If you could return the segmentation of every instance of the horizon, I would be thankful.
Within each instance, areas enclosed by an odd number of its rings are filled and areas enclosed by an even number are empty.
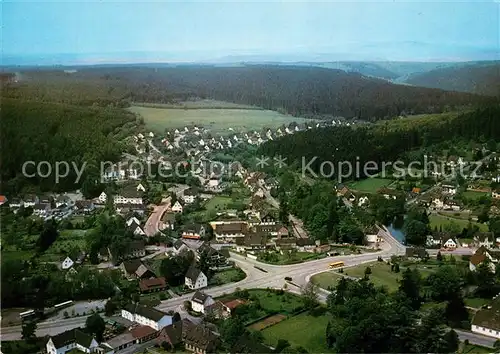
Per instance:
[[[436,3],[425,1],[418,3],[403,1],[389,3],[369,1],[349,3],[334,1],[323,3],[271,2],[267,3],[193,2],[178,3],[154,2],[142,4],[104,1],[84,4],[72,1],[67,3],[45,3],[29,2],[5,3],[2,10],[4,19],[2,65],[80,65],[162,63],[216,63],[236,57],[243,58],[236,61],[305,62],[368,61],[421,62],[458,62],[496,60],[500,59],[499,10],[498,2],[446,2]]]

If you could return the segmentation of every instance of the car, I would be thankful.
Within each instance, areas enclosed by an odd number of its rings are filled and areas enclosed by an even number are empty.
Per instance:
[[[292,281],[292,278],[287,276],[286,278],[285,276],[285,280],[288,281]]]

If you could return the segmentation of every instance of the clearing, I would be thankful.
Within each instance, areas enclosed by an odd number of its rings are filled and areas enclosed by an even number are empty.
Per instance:
[[[352,190],[360,192],[371,193],[375,193],[381,188],[387,186],[393,182],[391,179],[377,178],[367,178],[367,179],[356,181],[348,184],[348,187]]]
[[[279,339],[283,339],[288,340],[293,347],[301,346],[312,353],[323,353],[331,351],[326,346],[326,329],[329,319],[327,315],[313,316],[306,312],[290,318],[265,329],[261,333],[263,334],[265,343],[275,347]]]
[[[440,215],[433,214],[429,216],[430,224],[431,229],[437,228],[438,229],[442,228],[445,229],[449,225],[455,225],[460,231],[468,226],[469,222],[468,220],[461,219],[452,217],[448,217]],[[475,222],[472,222],[473,225],[477,225],[480,231],[484,232],[488,232],[488,225]]]
[[[470,200],[476,200],[484,196],[485,197],[489,196],[489,193],[485,192],[470,191],[466,191],[462,193],[462,196]]]
[[[247,275],[239,268],[231,268],[229,269],[221,270],[216,272],[210,280],[209,285],[213,286],[236,282],[243,280]]]
[[[231,134],[230,127],[236,132],[245,132],[253,130],[259,131],[263,128],[276,128],[284,124],[288,124],[294,122],[300,124],[311,120],[284,115],[275,111],[251,109],[217,108],[183,109],[173,108],[158,108],[138,106],[131,106],[129,110],[143,117],[146,125],[151,130],[163,133],[165,129],[183,128],[187,125],[195,125],[202,126],[208,129],[213,133],[224,134]]]
[[[320,273],[315,275],[311,277],[311,281],[315,284],[321,288],[328,290],[330,287],[334,287],[336,286],[338,281],[342,278],[342,274],[339,273],[334,271],[325,271],[327,272]]]

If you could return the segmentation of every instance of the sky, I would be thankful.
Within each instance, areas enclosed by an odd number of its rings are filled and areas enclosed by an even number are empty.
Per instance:
[[[500,10],[498,1],[439,2],[435,1],[330,1],[314,2],[282,1],[249,2],[229,1],[123,1],[15,1],[3,0],[2,52],[4,56],[44,58],[67,54],[82,58],[113,58],[117,60],[138,59],[141,53],[157,53],[158,58],[185,61],[200,61],[239,55],[281,55],[293,57],[324,53],[352,56],[391,59],[421,57],[444,60],[462,56],[472,57],[500,51]]]

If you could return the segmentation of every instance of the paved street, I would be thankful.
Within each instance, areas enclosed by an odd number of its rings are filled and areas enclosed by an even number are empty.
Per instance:
[[[497,339],[492,337],[489,337],[477,334],[467,331],[455,329],[461,341],[469,340],[469,342],[474,344],[492,348],[494,347],[494,344]]]
[[[160,231],[159,228],[159,224],[163,215],[170,207],[170,197],[163,200],[161,205],[155,206],[154,207],[153,211],[146,222],[144,229],[144,231],[148,237],[153,236]]]

